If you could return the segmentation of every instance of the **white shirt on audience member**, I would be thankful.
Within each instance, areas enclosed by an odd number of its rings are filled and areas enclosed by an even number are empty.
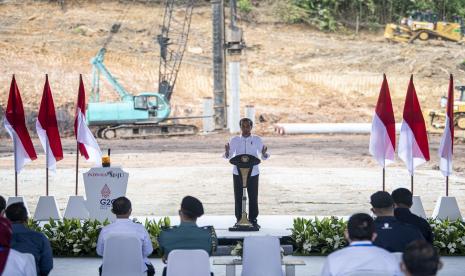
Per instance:
[[[149,235],[146,229],[142,224],[136,223],[129,219],[116,219],[116,221],[102,228],[98,238],[97,246],[96,250],[98,255],[103,256],[104,252],[104,242],[107,237],[112,234],[129,234],[136,235],[140,239],[142,246],[142,251],[143,259],[146,264],[151,264],[147,257],[152,253],[153,249],[152,243]],[[145,264],[144,266],[145,270],[146,268]]]
[[[2,276],[37,276],[36,268],[35,263],[29,263],[27,257],[23,254],[13,249],[10,249],[5,267]]]
[[[230,159],[238,155],[244,154],[248,154],[260,158],[261,155],[263,160],[268,160],[269,154],[262,155],[263,143],[261,137],[255,135],[251,135],[247,137],[243,137],[242,135],[232,137],[229,143],[230,147],[229,152],[229,157],[226,159]],[[252,170],[251,175],[252,176],[258,175],[259,173],[258,165],[255,165]],[[238,175],[237,167],[235,165],[233,169],[233,174]]]
[[[390,275],[403,275],[400,270],[399,262],[396,257],[386,250],[373,245],[371,241],[354,241],[347,247],[336,251],[327,256],[320,276],[340,276],[347,275],[348,273],[362,270],[366,270],[380,272],[386,272]]]

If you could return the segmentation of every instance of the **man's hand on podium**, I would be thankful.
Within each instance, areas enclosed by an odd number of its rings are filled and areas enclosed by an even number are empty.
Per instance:
[[[230,158],[229,157],[230,146],[229,143],[226,143],[225,146],[225,154],[224,154],[226,158]]]

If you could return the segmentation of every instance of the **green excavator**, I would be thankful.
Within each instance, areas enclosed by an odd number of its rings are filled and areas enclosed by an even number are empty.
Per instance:
[[[157,36],[156,41],[160,47],[159,79],[157,92],[144,92],[134,95],[126,90],[109,71],[104,64],[104,59],[108,45],[114,34],[118,33],[121,23],[113,24],[108,38],[91,62],[93,66],[93,78],[92,89],[86,115],[87,122],[96,137],[107,139],[126,138],[147,137],[163,135],[173,135],[196,134],[197,126],[174,123],[174,118],[170,118],[171,109],[170,101],[187,43],[194,4],[195,0],[188,0],[179,6],[175,0],[166,0],[161,34]],[[100,78],[101,74],[119,96],[119,101],[113,102],[100,102]]]

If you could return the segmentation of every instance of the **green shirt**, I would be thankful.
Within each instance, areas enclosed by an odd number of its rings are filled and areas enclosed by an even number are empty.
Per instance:
[[[205,227],[198,227],[195,222],[181,222],[180,225],[162,231],[158,239],[160,247],[165,257],[167,257],[172,250],[179,249],[201,249],[206,251],[210,256],[216,248],[217,241],[216,234],[213,228],[209,226]]]

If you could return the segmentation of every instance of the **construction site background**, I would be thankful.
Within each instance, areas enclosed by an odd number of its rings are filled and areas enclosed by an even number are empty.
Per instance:
[[[465,84],[463,45],[444,41],[416,41],[411,44],[390,44],[384,40],[381,29],[377,32],[366,22],[365,4],[356,8],[355,1],[341,1],[348,5],[345,24],[343,12],[336,16],[329,14],[327,18],[334,18],[336,32],[322,32],[326,23],[308,11],[304,13],[307,18],[288,18],[283,12],[306,11],[294,3],[311,3],[319,1],[238,1],[241,12],[239,24],[243,27],[247,48],[242,58],[241,85],[241,106],[253,104],[260,122],[257,126],[259,133],[272,133],[275,122],[370,122],[384,72],[388,77],[396,120],[400,122],[409,76],[413,73],[418,96],[423,109],[439,109],[440,97],[447,94],[449,72],[455,74],[456,84]],[[88,94],[91,87],[91,70],[90,59],[97,53],[114,22],[121,21],[122,27],[109,46],[105,61],[106,65],[128,91],[134,94],[157,90],[159,50],[154,39],[159,32],[163,11],[160,1],[4,1],[0,3],[0,102],[1,108],[5,108],[12,74],[16,75],[23,101],[30,130],[34,129],[46,72],[49,76],[62,135],[71,135],[78,87],[79,73],[83,75]],[[213,96],[211,24],[211,8],[208,2],[201,1],[194,11],[188,46],[172,99],[173,116],[202,115],[202,98]],[[117,100],[117,94],[102,81],[101,100]],[[393,5],[390,15],[374,22],[380,24],[396,19],[399,13]],[[360,29],[357,35],[352,25],[361,10],[358,22]],[[191,122],[201,127],[199,119]],[[442,11],[449,17],[448,7]],[[380,9],[376,5],[373,15]],[[0,120],[4,112],[0,109]],[[0,134],[5,135],[3,127]],[[388,1],[392,4],[400,1]]]

